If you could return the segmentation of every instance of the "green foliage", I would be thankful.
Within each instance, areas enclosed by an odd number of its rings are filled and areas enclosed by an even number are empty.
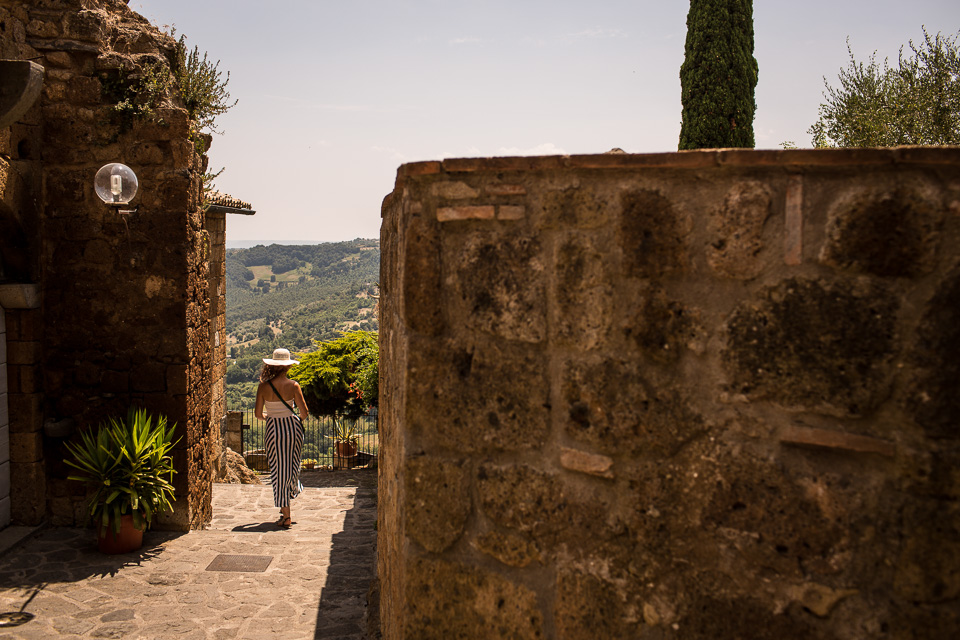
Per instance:
[[[909,41],[910,55],[905,56],[901,46],[897,67],[893,69],[885,58],[882,66],[876,62],[874,52],[866,64],[857,61],[848,42],[849,66],[839,71],[839,88],[831,87],[824,77],[826,102],[820,104],[819,119],[809,130],[814,147],[864,147],[910,145],[960,145],[960,52],[957,45],[957,37],[932,36],[923,28],[924,40],[919,47]]]
[[[130,408],[125,421],[113,417],[101,425],[94,434],[91,429],[83,432],[81,443],[67,443],[66,447],[72,458],[64,462],[80,472],[67,478],[89,484],[93,491],[90,497],[90,515],[100,531],[112,524],[115,533],[119,533],[121,516],[131,514],[137,529],[143,530],[148,527],[156,514],[172,509],[171,500],[174,496],[172,450],[175,424],[168,426],[166,417],[161,415],[155,419],[144,410]]]
[[[372,347],[377,344],[378,334],[366,331],[345,332],[339,339],[318,343],[316,351],[297,356],[301,363],[290,370],[289,377],[299,382],[310,412],[317,415],[342,416],[354,420],[366,412],[371,405],[370,399],[361,387],[359,379],[361,373],[377,365],[370,360],[378,358],[378,351]],[[339,420],[338,431],[346,421]]]
[[[211,62],[206,51],[201,58],[197,45],[190,52],[187,47],[185,37],[181,35],[177,43],[173,72],[177,80],[180,95],[188,112],[196,127],[196,132],[215,132],[217,128],[215,121],[216,117],[225,113],[237,104],[236,100],[231,101],[231,97],[227,89],[230,73],[224,78],[218,68],[220,61]],[[202,154],[206,149],[199,149]]]
[[[229,284],[235,287],[246,287],[248,282],[252,281],[255,277],[252,271],[245,266],[238,260],[228,253],[225,263],[226,271],[226,277]]]
[[[301,266],[302,262],[291,256],[286,254],[275,257],[272,264],[273,271],[276,273],[285,273],[298,268]]]
[[[754,32],[751,0],[691,0],[687,23],[685,58],[680,70],[682,115],[679,149],[738,147],[755,147],[753,124],[756,107],[754,93],[758,76],[758,66],[754,55]]]
[[[115,70],[106,70],[99,75],[105,99],[116,102],[113,108],[114,118],[119,125],[121,131],[129,130],[136,119],[152,119],[156,117],[156,112],[169,94],[172,82],[169,68],[161,61],[145,63],[132,69],[128,69],[122,66]]]

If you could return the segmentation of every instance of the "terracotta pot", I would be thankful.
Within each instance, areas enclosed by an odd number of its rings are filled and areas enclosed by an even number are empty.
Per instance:
[[[100,552],[107,554],[118,554],[125,553],[139,549],[142,545],[143,531],[134,527],[132,515],[123,515],[121,519],[121,526],[118,534],[114,534],[112,522],[107,526],[105,531],[101,529],[98,536],[98,547]]]
[[[357,452],[357,445],[347,441],[336,442],[336,452],[339,457],[347,458],[354,457]]]

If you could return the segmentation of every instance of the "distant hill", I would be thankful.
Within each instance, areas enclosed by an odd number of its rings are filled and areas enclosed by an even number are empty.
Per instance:
[[[380,258],[379,240],[359,239],[347,242],[298,245],[259,245],[242,249],[228,249],[226,257],[226,331],[229,362],[226,375],[228,406],[232,409],[248,408],[251,404],[261,360],[279,346],[294,352],[312,352],[317,341],[327,341],[338,337],[342,331],[359,329],[378,331],[376,311]]]
[[[227,238],[226,245],[226,249],[244,249],[253,247],[259,245],[299,245],[297,246],[325,244],[329,242],[317,240],[317,241],[299,239],[289,240],[240,240],[232,241]]]

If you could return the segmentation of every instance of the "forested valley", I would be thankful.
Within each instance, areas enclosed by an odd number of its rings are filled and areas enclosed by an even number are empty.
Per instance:
[[[380,252],[378,240],[357,239],[352,241],[314,245],[260,245],[246,249],[228,249],[226,257],[226,331],[228,362],[226,377],[227,407],[233,410],[252,409],[261,361],[279,347],[287,348],[293,353],[313,352],[317,343],[335,339],[345,331],[360,329],[378,331],[377,311]]]

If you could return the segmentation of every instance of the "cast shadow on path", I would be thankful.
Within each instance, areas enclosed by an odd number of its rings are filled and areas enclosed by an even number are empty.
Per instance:
[[[352,501],[344,515],[342,530],[333,534],[327,578],[320,594],[315,635],[317,639],[359,640],[373,640],[379,637],[379,610],[373,597],[368,607],[368,596],[376,578],[377,516],[377,473],[375,469],[355,474],[358,481]],[[350,500],[349,488],[339,499]]]

